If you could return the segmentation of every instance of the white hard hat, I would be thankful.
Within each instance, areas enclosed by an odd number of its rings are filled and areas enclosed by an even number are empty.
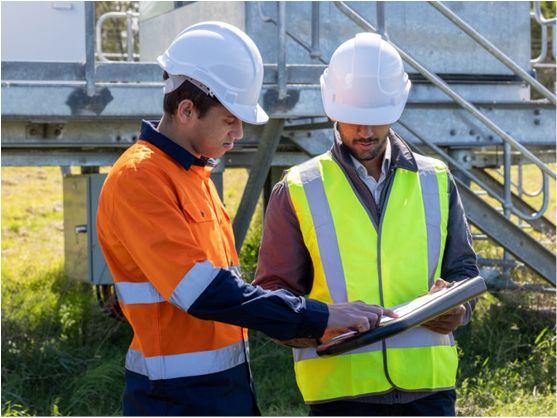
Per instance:
[[[196,24],[187,28],[180,33],[163,54],[157,58],[159,65],[170,75],[179,75],[189,77],[208,87],[211,94],[215,95],[223,106],[242,121],[253,124],[265,124],[268,120],[268,116],[258,104],[258,100],[262,85],[263,77],[263,62],[258,49],[252,39],[239,29],[227,23],[214,21]]]
[[[345,42],[333,53],[328,67],[320,78],[322,98],[324,109],[328,117],[339,122],[363,125],[385,125],[394,123],[399,119],[407,100],[411,85],[408,75],[404,70],[402,59],[394,47],[382,39],[380,35],[371,33],[359,33],[354,38]]]

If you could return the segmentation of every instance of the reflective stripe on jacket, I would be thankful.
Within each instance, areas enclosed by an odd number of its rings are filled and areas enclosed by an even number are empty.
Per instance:
[[[387,193],[387,202],[378,226],[359,200],[346,176],[329,152],[289,170],[286,179],[293,206],[298,218],[303,239],[312,261],[314,280],[309,296],[328,303],[337,303],[357,300],[389,307],[403,303],[427,292],[440,273],[447,228],[448,208],[448,178],[445,166],[439,161],[417,155],[418,172],[397,168],[391,187]],[[444,336],[421,327],[344,355],[321,359],[316,356],[314,348],[294,350],[296,377],[304,399],[308,403],[383,393],[395,388],[412,391],[436,390],[454,387],[457,364],[457,356],[452,335]]]

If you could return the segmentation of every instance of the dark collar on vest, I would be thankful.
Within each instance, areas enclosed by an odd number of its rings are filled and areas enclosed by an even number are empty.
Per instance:
[[[391,146],[391,161],[389,171],[400,168],[416,172],[418,169],[415,158],[409,146],[397,133],[390,129],[388,136]],[[340,162],[346,169],[348,167],[353,168],[349,149],[343,144],[338,131],[336,122],[333,127],[334,137],[333,145],[331,151],[336,160]]]
[[[152,144],[167,154],[187,170],[193,165],[198,166],[216,166],[216,160],[204,157],[198,158],[169,138],[162,134],[156,129],[158,125],[159,121],[150,121],[142,120],[141,126],[140,139],[144,140]]]

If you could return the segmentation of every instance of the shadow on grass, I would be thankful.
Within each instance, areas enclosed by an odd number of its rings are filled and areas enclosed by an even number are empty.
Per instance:
[[[60,266],[37,277],[29,278],[23,286],[18,284],[17,279],[3,274],[2,295],[2,415],[121,415],[120,402],[124,378],[124,357],[132,335],[129,325],[106,317],[97,306],[92,286],[67,279]],[[36,292],[42,292],[38,299]]]
[[[251,367],[255,383],[258,404],[263,416],[307,416],[309,408],[305,405],[295,382],[295,376],[293,368],[292,349],[278,344],[260,332],[249,331]]]

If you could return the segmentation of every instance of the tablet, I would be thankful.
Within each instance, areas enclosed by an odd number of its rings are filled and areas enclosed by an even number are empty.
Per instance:
[[[418,326],[482,294],[487,290],[485,282],[481,276],[450,283],[448,287],[434,293],[424,295],[404,304],[391,308],[400,316],[393,318],[383,316],[377,328],[361,333],[353,331],[342,334],[327,341],[317,347],[316,351],[319,356],[325,356],[341,354],[373,343],[392,336]]]

